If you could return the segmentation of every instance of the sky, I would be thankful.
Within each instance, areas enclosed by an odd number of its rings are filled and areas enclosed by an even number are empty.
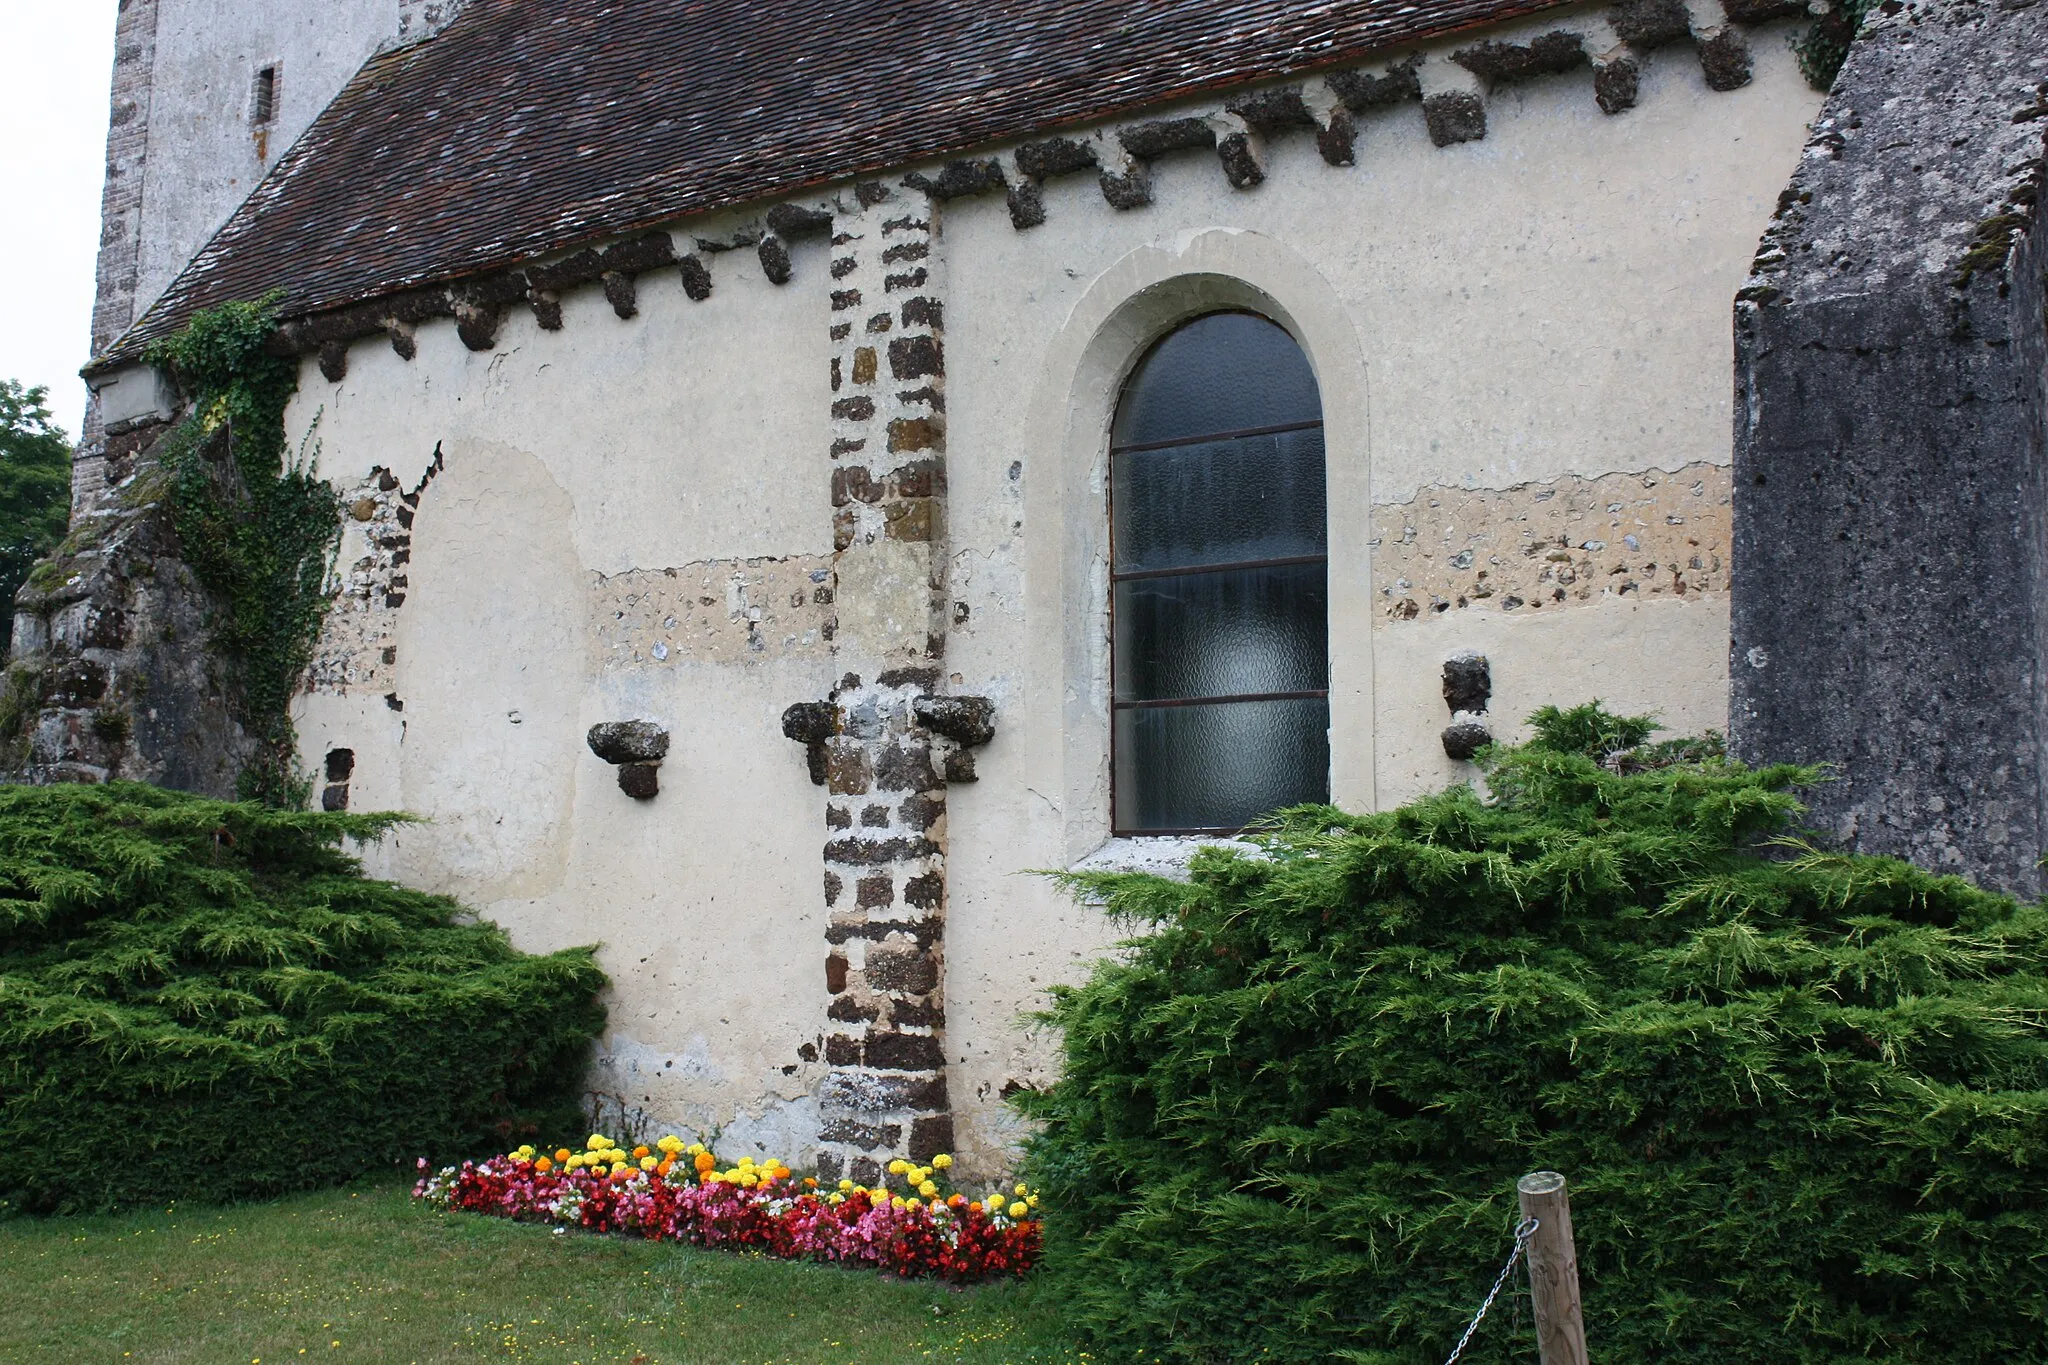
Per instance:
[[[49,387],[51,413],[74,440],[86,403],[86,389],[76,373],[88,357],[117,0],[0,0],[0,180],[6,202],[0,205],[0,262],[6,262],[7,284],[0,292],[0,377]]]

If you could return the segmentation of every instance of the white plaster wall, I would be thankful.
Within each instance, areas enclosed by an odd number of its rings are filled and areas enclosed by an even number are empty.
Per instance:
[[[355,750],[351,809],[404,808],[426,818],[371,855],[372,870],[458,897],[532,951],[596,942],[614,988],[593,1085],[650,1125],[723,1132],[732,1151],[806,1152],[816,1131],[808,1094],[817,1077],[797,1053],[823,1026],[822,796],[778,726],[782,707],[828,689],[832,664],[815,633],[759,651],[696,647],[679,632],[670,648],[605,667],[599,644],[612,613],[599,576],[769,555],[818,557],[830,551],[829,467],[824,448],[826,302],[821,290],[768,285],[749,254],[714,259],[714,297],[689,303],[674,272],[641,277],[639,318],[621,322],[594,288],[567,297],[563,331],[543,333],[524,309],[509,316],[495,353],[469,353],[446,321],[420,328],[416,360],[401,361],[381,339],[355,345],[345,381],[330,385],[308,364],[287,425],[329,479],[352,488],[386,466],[411,490],[440,451],[443,465],[421,493],[395,638],[395,711],[382,693],[324,690],[301,699],[301,749],[309,769],[332,747]],[[654,801],[630,800],[583,740],[594,722],[645,717],[666,724],[674,739]]]
[[[152,75],[135,316],[139,318],[369,56],[398,31],[398,0],[321,0],[317,3],[254,3],[250,0],[158,0],[155,60]],[[255,72],[275,62],[280,68],[275,117],[267,125],[253,126],[249,117]]]
[[[1600,697],[1693,731],[1726,718],[1726,597],[1600,600],[1517,617],[1483,605],[1413,621],[1388,620],[1375,593],[1370,510],[1446,484],[1480,489],[1729,461],[1729,304],[1818,104],[1769,30],[1755,35],[1756,81],[1733,94],[1707,92],[1689,47],[1650,58],[1636,110],[1601,116],[1585,72],[1491,95],[1484,142],[1434,149],[1412,104],[1363,121],[1356,167],[1326,167],[1306,135],[1276,139],[1261,188],[1234,192],[1206,152],[1159,161],[1152,207],[1117,214],[1086,174],[1048,184],[1046,224],[1017,233],[997,197],[943,205],[952,597],[967,607],[944,664],[956,689],[997,698],[1000,732],[950,798],[946,1030],[960,1150],[969,1167],[996,1168],[1017,1129],[999,1097],[1050,1078],[1052,1051],[1021,1019],[1114,939],[1112,927],[1032,874],[1089,856],[1108,832],[1104,439],[1119,382],[1149,340],[1182,315],[1257,300],[1303,341],[1323,385],[1331,462],[1333,793],[1343,805],[1386,804],[1460,775],[1439,748],[1441,659],[1467,646],[1493,657],[1501,732],[1537,704]],[[748,252],[715,256],[712,300],[688,303],[673,272],[642,277],[639,318],[621,323],[594,289],[570,296],[560,334],[513,310],[494,353],[467,353],[446,321],[422,328],[412,363],[377,339],[356,344],[338,386],[307,365],[290,420],[329,477],[351,486],[386,466],[410,489],[440,450],[446,465],[423,494],[396,641],[395,697],[322,692],[304,699],[300,728],[309,766],[331,746],[357,751],[352,807],[410,806],[433,821],[396,837],[374,866],[461,897],[535,949],[597,940],[616,987],[598,1078],[628,1108],[789,1156],[808,1149],[817,1069],[796,1056],[823,1028],[822,800],[776,720],[789,701],[821,696],[840,667],[820,643],[753,656],[679,649],[659,666],[605,667],[597,658],[596,577],[765,556],[830,555],[825,255],[803,244],[792,284],[769,286]],[[638,715],[668,723],[676,737],[657,801],[634,804],[581,744],[588,724]]]
[[[947,204],[949,467],[955,596],[970,608],[947,659],[959,687],[1002,699],[1002,732],[980,757],[981,783],[951,794],[948,959],[949,1048],[962,1149],[988,1153],[1016,1130],[995,1098],[1006,1086],[1043,1080],[1053,1058],[1015,1022],[1116,937],[1098,912],[1073,906],[1025,869],[1065,867],[1101,843],[1108,829],[1104,434],[1115,395],[1087,348],[1097,328],[1154,327],[1116,340],[1132,361],[1170,320],[1158,307],[1113,313],[1102,300],[1180,271],[1228,273],[1257,283],[1318,366],[1331,433],[1333,797],[1354,809],[1389,804],[1470,774],[1442,754],[1441,661],[1454,651],[1478,647],[1494,661],[1496,732],[1511,739],[1534,706],[1600,697],[1619,710],[1656,712],[1677,733],[1726,726],[1727,598],[1596,601],[1542,614],[1474,608],[1402,623],[1372,605],[1368,504],[1405,502],[1436,484],[1501,489],[1563,477],[1730,461],[1730,304],[1819,103],[1774,31],[1754,34],[1755,82],[1731,94],[1708,91],[1689,45],[1663,49],[1647,60],[1639,107],[1615,118],[1599,113],[1585,71],[1491,94],[1484,141],[1436,149],[1414,104],[1363,118],[1354,168],[1328,168],[1305,133],[1272,141],[1263,186],[1234,192],[1207,151],[1156,161],[1152,207],[1116,214],[1086,174],[1048,183],[1045,225],[1019,234],[995,200]],[[1425,65],[1425,85],[1445,79],[1441,51]],[[1217,306],[1190,284],[1186,313]]]

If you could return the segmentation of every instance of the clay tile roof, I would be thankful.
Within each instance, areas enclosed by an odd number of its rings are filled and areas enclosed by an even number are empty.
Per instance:
[[[473,0],[441,35],[371,58],[152,308],[92,369],[132,357],[201,308],[282,288],[289,317],[502,267],[579,241],[617,235],[707,210],[755,201],[1247,81],[1355,61],[1407,42],[1554,7],[1561,0]]]

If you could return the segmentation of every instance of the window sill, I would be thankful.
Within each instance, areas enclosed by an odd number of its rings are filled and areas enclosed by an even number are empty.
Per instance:
[[[1205,847],[1219,847],[1246,853],[1256,853],[1256,847],[1241,840],[1223,836],[1155,836],[1151,837],[1112,837],[1093,852],[1069,866],[1069,872],[1147,872],[1177,880],[1186,880],[1188,863],[1196,851]]]

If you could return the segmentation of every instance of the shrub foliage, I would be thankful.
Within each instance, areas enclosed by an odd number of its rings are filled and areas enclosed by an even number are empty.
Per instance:
[[[1596,1358],[1616,1362],[2006,1361],[2030,1354],[2048,1323],[2048,991],[2044,910],[1894,860],[1826,854],[1790,836],[1807,770],[1742,768],[1691,744],[1638,748],[1648,729],[1587,708],[1536,715],[1537,740],[1490,759],[1491,802],[1462,786],[1370,817],[1306,807],[1277,815],[1253,855],[1203,851],[1187,885],[1139,873],[1076,876],[1076,887],[1149,930],[1079,987],[1058,991],[1048,1016],[1064,1033],[1063,1079],[1024,1104],[1043,1124],[1029,1159],[1046,1204],[1046,1265],[1072,1314],[1115,1359],[1440,1362],[1505,1259],[1519,1174],[1549,1167],[1570,1175],[1589,1339]],[[1502,1300],[1466,1360],[1533,1360],[1527,1316]]]
[[[497,928],[459,921],[456,902],[364,877],[340,841],[377,837],[403,817],[279,811],[119,782],[101,787],[0,787],[0,1140],[21,1155],[0,1181],[0,1199],[31,1211],[63,1211],[178,1198],[232,1199],[330,1183],[422,1154],[450,1158],[531,1134],[574,1130],[581,1066],[604,1017],[595,997],[605,980],[586,949],[538,957],[517,953]]]

